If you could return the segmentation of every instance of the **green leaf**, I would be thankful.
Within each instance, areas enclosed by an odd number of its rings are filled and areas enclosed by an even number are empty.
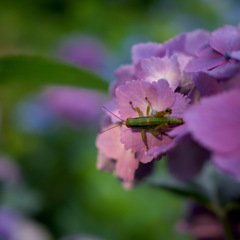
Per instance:
[[[160,178],[158,178],[150,179],[149,183],[154,187],[156,187],[167,191],[174,194],[178,195],[178,196],[192,199],[200,203],[205,205],[209,203],[209,200],[207,194],[203,188],[198,184],[194,182],[180,182],[169,176],[164,176]]]
[[[107,90],[108,84],[104,81],[98,76],[85,70],[75,67],[41,57],[27,56],[9,56],[0,58],[0,85],[4,84],[17,83],[27,84],[36,86],[40,86],[44,84],[62,84],[78,86],[89,88],[93,88],[103,90]]]

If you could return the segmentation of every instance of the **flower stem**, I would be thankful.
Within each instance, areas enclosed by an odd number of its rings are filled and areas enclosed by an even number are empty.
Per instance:
[[[223,209],[216,209],[216,211],[215,212],[219,219],[222,225],[224,231],[225,237],[226,240],[235,240],[235,239],[232,229],[230,225],[226,211]]]

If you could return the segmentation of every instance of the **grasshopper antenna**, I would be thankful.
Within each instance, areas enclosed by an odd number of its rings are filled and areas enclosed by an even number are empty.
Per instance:
[[[103,105],[103,108],[114,116],[121,120],[122,122],[126,122],[126,121],[122,119],[113,113],[105,107]]]
[[[119,125],[116,125],[112,127],[102,131],[99,133],[101,134],[107,131],[117,127],[120,126],[121,126],[121,124],[117,124]]]

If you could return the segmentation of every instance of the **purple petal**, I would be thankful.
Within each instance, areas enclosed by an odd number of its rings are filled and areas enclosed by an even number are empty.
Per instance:
[[[240,61],[240,51],[234,51],[231,53],[231,57],[239,61]]]
[[[77,36],[68,39],[61,43],[58,50],[58,54],[60,58],[66,61],[74,64],[78,66],[84,67],[91,70],[99,70],[103,67],[106,60],[107,54],[108,54],[103,44],[96,38],[91,37],[87,36]]]
[[[233,90],[221,94],[212,96],[207,98],[203,98],[201,103],[197,105],[193,105],[186,113],[184,119],[195,139],[204,146],[209,149],[218,152],[230,152],[236,149],[240,148],[240,90]]]
[[[149,42],[150,43],[144,43],[138,44],[134,46],[133,45],[132,52],[132,59],[134,64],[137,64],[141,59],[153,57],[159,57],[163,56],[163,45],[161,44]]]
[[[183,136],[187,134],[189,134],[189,130],[186,124],[182,124],[184,125],[181,125],[175,128],[168,133],[168,134],[170,137],[174,137],[180,135],[178,136]]]
[[[185,33],[183,34],[181,34],[169,40],[164,43],[164,48],[167,50],[165,50],[168,56],[172,56],[174,54],[180,52],[184,52],[185,54],[185,45],[187,34]]]
[[[220,79],[224,79],[233,77],[237,72],[239,72],[240,67],[240,63],[232,59],[233,60],[227,61],[226,61],[222,64],[215,68],[209,71],[206,71],[206,73],[216,78]]]
[[[222,90],[222,88],[218,81],[213,77],[205,73],[201,72],[200,73],[196,73],[192,75],[192,79],[199,92],[201,96],[201,97],[213,95],[221,92]]]
[[[187,34],[187,36],[185,46],[185,52],[189,54],[190,55],[196,55],[201,48],[205,45],[209,43],[210,37],[210,33],[204,30],[199,29]]]
[[[240,153],[239,149],[237,149],[233,152],[230,153],[232,154],[226,153],[221,153],[215,152],[217,153],[213,154],[212,159],[215,165],[225,172],[240,180],[240,171],[239,173],[240,165],[240,160],[239,162],[240,157]]]
[[[190,61],[184,70],[184,71],[189,72],[196,72],[205,70],[209,70],[214,68],[226,62],[224,56],[214,51],[209,47],[206,48],[200,52],[200,55],[196,58]]]
[[[196,55],[196,54],[201,47],[209,42],[210,36],[211,35],[207,32],[199,29],[189,33],[185,33],[175,37],[172,39],[164,43],[165,48],[167,49],[167,53],[171,56],[173,54],[177,52],[186,54],[192,56]]]
[[[181,77],[181,73],[178,61],[176,56],[174,56],[170,58],[164,57],[166,58],[157,58],[153,57],[149,59],[143,59],[140,63],[140,69],[137,73],[137,78],[145,80],[150,82],[157,81],[160,79],[166,79],[169,83],[169,84],[173,91],[176,89],[180,82]]]
[[[172,109],[172,113],[171,115],[172,117],[181,118],[183,117],[183,113],[185,112],[188,107],[190,100],[190,99],[183,95],[179,93],[176,93],[175,95],[175,99],[173,103],[170,107]]]
[[[116,88],[120,85],[125,84],[126,81],[130,81],[134,79],[135,78],[134,75],[135,70],[133,66],[131,65],[123,65],[114,72],[114,76],[116,77],[117,81],[114,81],[110,86],[110,93],[112,97],[115,97],[115,92]]]
[[[116,98],[113,98],[113,99],[104,104],[104,107],[110,111],[105,110],[106,115],[110,117],[112,122],[113,123],[117,123],[121,122],[120,117],[119,110],[118,112]]]
[[[169,138],[170,136],[171,135],[175,137],[176,135],[177,137],[173,139],[164,145],[156,146],[151,147],[147,154],[154,157],[155,158],[160,155],[162,155],[166,153],[171,149],[172,149],[177,146],[180,142],[184,141],[188,136],[189,135],[187,131],[186,132],[184,128],[181,127],[185,125],[183,125],[173,129],[170,133],[174,132],[173,134],[168,134]]]
[[[240,31],[236,28],[232,26],[226,26],[224,27],[219,29],[213,32],[210,40],[210,44],[213,49],[224,55],[226,52],[230,52],[240,50]]]
[[[223,89],[226,90],[236,89],[240,89],[240,72],[233,77],[234,78],[229,79],[226,81],[222,81],[220,82]]]
[[[74,123],[87,123],[85,124],[96,122],[101,114],[101,109],[103,104],[106,100],[105,95],[100,92],[92,90],[80,88],[61,86],[52,86],[46,88],[43,92],[41,96],[43,101],[50,110],[55,114],[60,117],[66,118],[68,120]]]
[[[167,162],[168,168],[171,174],[175,177],[181,181],[188,181],[192,179],[199,173],[203,166],[205,162],[209,157],[209,152],[192,140],[193,139],[188,138],[173,149],[169,150],[167,154],[168,158]]]

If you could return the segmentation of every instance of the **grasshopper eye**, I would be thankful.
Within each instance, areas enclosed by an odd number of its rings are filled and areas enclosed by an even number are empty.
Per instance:
[[[172,109],[171,108],[167,108],[166,111],[167,113],[171,114],[172,113]]]

